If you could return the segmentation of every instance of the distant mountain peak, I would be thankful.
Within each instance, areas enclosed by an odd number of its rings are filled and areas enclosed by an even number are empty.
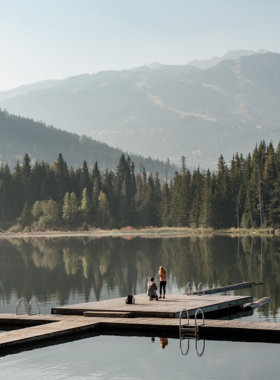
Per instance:
[[[187,64],[187,65],[192,66],[194,66],[200,69],[204,69],[204,70],[214,66],[221,62],[225,60],[231,60],[238,59],[243,56],[247,56],[255,54],[262,54],[267,53],[270,51],[263,49],[259,49],[258,51],[250,50],[238,49],[240,50],[232,50],[227,52],[221,57],[214,57],[208,60],[194,60],[188,63]]]
[[[136,67],[131,69],[131,71],[140,71],[149,69],[153,70],[157,70],[163,66],[166,66],[163,64],[161,64],[157,62],[151,62],[153,63],[143,65],[143,66]]]

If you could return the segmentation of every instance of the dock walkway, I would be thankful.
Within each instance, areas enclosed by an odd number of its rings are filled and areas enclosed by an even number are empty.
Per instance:
[[[178,318],[181,310],[184,308],[188,309],[189,317],[193,316],[198,308],[202,309],[205,314],[211,312],[232,308],[240,308],[245,304],[253,301],[253,297],[247,296],[235,296],[205,295],[201,296],[195,295],[168,295],[167,298],[156,301],[150,301],[146,294],[135,295],[135,304],[129,305],[125,304],[125,297],[116,299],[94,302],[85,303],[60,307],[56,307],[52,309],[52,314],[73,315],[83,315],[84,312],[89,311],[125,312],[130,313],[132,317],[137,318]]]
[[[53,308],[51,315],[30,315],[0,314],[0,330],[5,330],[5,325],[9,326],[10,331],[0,333],[0,350],[4,355],[15,349],[24,349],[49,342],[53,344],[60,339],[68,339],[65,337],[83,337],[85,333],[97,335],[101,334],[147,336],[167,336],[179,339],[179,322],[178,317],[180,312],[183,308],[187,308],[191,317],[199,307],[206,313],[217,312],[226,309],[242,309],[243,305],[252,301],[252,297],[242,296],[214,296],[206,295],[202,296],[168,295],[166,299],[158,301],[148,301],[147,294],[135,296],[136,303],[132,305],[124,304],[126,298]],[[231,340],[269,342],[275,342],[280,343],[280,323],[269,323],[238,320],[220,320],[206,319],[204,325],[198,327],[199,337],[204,339],[221,340]],[[189,319],[190,326],[194,326],[194,319]],[[188,323],[185,318],[183,323]]]

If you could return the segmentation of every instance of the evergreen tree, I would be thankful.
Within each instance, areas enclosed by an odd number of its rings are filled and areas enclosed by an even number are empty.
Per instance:
[[[26,200],[24,207],[20,216],[20,223],[21,223],[23,227],[31,225],[32,221],[32,214],[28,203]]]
[[[83,196],[81,204],[81,209],[82,215],[83,215],[85,220],[88,222],[90,217],[91,211],[92,206],[91,205],[90,198],[89,197],[87,188],[84,188],[83,192]]]
[[[214,197],[212,191],[212,183],[211,174],[209,170],[209,168],[205,175],[204,180],[202,192],[202,202],[200,215],[199,220],[199,224],[200,226],[205,228],[214,227],[215,225],[215,218]]]
[[[102,216],[102,221],[103,227],[104,229],[105,224],[109,218],[110,214],[109,209],[109,203],[107,199],[106,194],[101,191],[99,195],[98,202],[99,200],[99,211],[101,212]]]

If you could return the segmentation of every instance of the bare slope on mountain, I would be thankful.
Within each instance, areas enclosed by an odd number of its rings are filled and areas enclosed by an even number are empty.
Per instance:
[[[25,95],[0,102],[0,106],[11,112],[41,120],[60,128],[85,134],[112,145],[142,154],[163,159],[168,156],[177,162],[182,155],[186,155],[190,164],[214,167],[220,153],[226,151],[227,160],[237,151],[249,151],[253,143],[261,139],[278,141],[280,137],[279,130],[280,102],[280,54],[267,53],[251,55],[235,60],[226,60],[207,70],[202,70],[188,66],[157,66],[157,70],[146,66],[133,70],[101,72],[95,75],[83,75],[65,80],[52,88],[31,92]]]
[[[51,163],[57,159],[59,153],[62,153],[67,163],[72,166],[77,167],[81,166],[85,158],[89,167],[93,167],[96,160],[101,171],[116,169],[120,157],[123,151],[108,146],[107,144],[99,142],[85,136],[80,137],[79,135],[60,130],[52,127],[48,127],[42,123],[27,119],[10,115],[5,112],[0,111],[0,129],[1,133],[0,146],[0,164],[8,163],[11,169],[15,167],[17,160],[22,161],[23,157],[27,152],[30,156],[33,164],[37,161],[43,161]],[[174,166],[164,162],[134,155],[130,155],[135,164],[136,172],[144,166],[147,171],[155,173],[158,171],[162,179],[166,177],[166,169],[170,178],[174,175],[175,170]]]

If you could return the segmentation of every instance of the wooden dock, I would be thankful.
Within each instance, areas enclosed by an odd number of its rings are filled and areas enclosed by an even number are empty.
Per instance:
[[[0,334],[0,351],[3,356],[14,350],[23,350],[49,344],[54,344],[63,340],[72,340],[84,337],[84,334],[104,335],[108,334],[113,335],[153,336],[179,338],[179,322],[178,317],[180,312],[183,308],[187,308],[191,317],[198,308],[202,309],[206,314],[226,310],[234,309],[244,310],[243,305],[251,302],[253,297],[237,296],[204,296],[168,295],[166,299],[157,301],[149,301],[147,295],[135,295],[136,303],[131,305],[124,304],[126,298],[53,308],[51,315],[28,315],[0,314],[0,330],[5,330],[5,324],[10,330]],[[255,322],[240,320],[220,320],[206,319],[204,325],[198,327],[199,338],[215,340],[235,340],[251,342],[275,342],[280,343],[280,323]],[[190,326],[194,326],[194,319],[189,319]],[[260,300],[262,304],[266,300]],[[184,318],[183,323],[188,322]]]
[[[82,337],[84,333],[94,333],[94,335],[104,335],[108,334],[112,335],[141,336],[164,336],[172,338],[179,338],[179,319],[171,318],[124,318],[65,316],[49,316],[41,315],[30,317],[22,315],[6,314],[0,314],[0,325],[8,324],[24,328],[5,332],[0,334],[0,351],[2,355],[8,354],[10,350],[17,349],[23,350],[47,343],[55,344],[55,340],[68,339],[71,337]],[[236,321],[205,320],[205,324],[198,328],[199,339],[255,342],[267,342],[280,343],[280,323],[276,323]],[[194,320],[190,320],[190,326],[194,326]]]
[[[87,311],[112,312],[119,312],[130,313],[132,318],[178,318],[181,310],[185,307],[188,311],[190,317],[193,316],[198,308],[202,309],[205,314],[225,309],[234,309],[242,308],[244,304],[249,303],[253,301],[253,297],[247,296],[227,296],[205,295],[201,296],[195,295],[168,295],[165,299],[161,299],[158,301],[150,301],[146,294],[135,295],[135,304],[129,305],[125,304],[125,297],[121,298],[103,301],[84,303],[75,305],[52,308],[52,314],[71,315],[83,315],[83,313]]]

